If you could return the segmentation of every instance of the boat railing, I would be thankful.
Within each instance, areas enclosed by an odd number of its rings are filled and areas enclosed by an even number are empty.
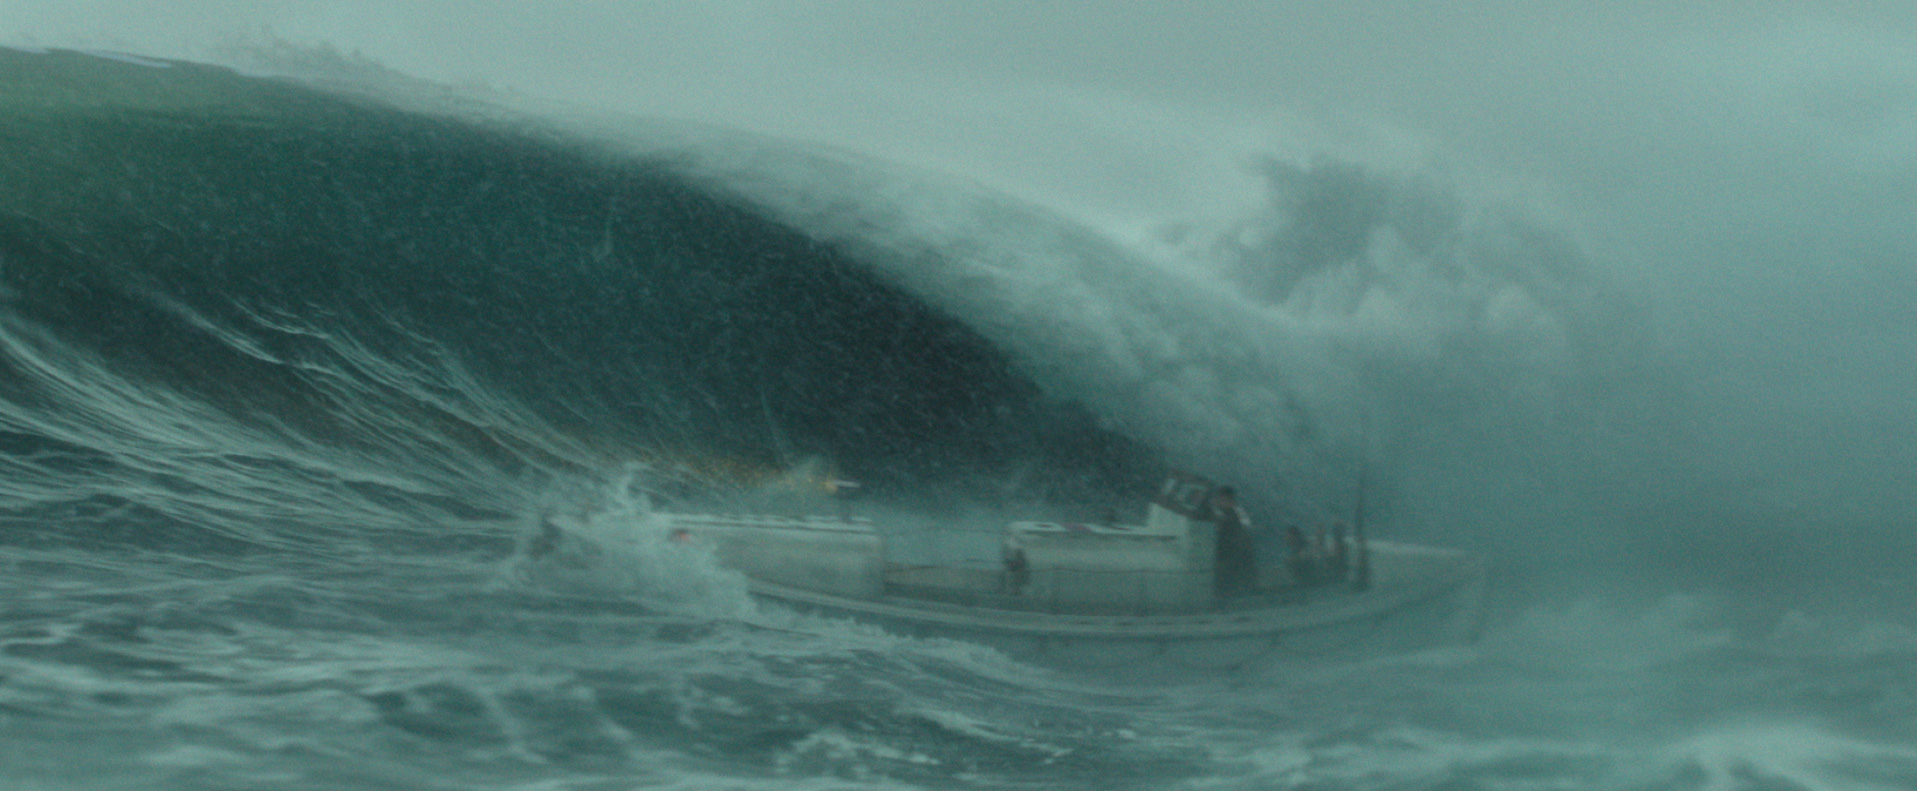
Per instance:
[[[974,608],[1095,615],[1123,615],[1142,616],[1183,614],[1230,608],[1235,601],[1303,602],[1309,593],[1307,587],[1280,582],[1221,597],[1210,572],[1052,568],[1020,572],[991,568],[959,569],[932,567],[907,567],[888,572],[885,589],[891,595]]]

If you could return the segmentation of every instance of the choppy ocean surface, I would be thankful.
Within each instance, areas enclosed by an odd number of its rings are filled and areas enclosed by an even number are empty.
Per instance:
[[[960,183],[856,157],[707,129],[535,119],[397,85],[341,84],[116,55],[0,48],[0,787],[26,789],[714,789],[963,788],[1815,791],[1917,789],[1917,650],[1904,497],[1829,504],[1696,473],[1662,404],[1687,390],[1639,364],[1651,349],[1626,290],[1605,283],[1568,239],[1414,180],[1343,163],[1269,164],[1275,213],[1185,244],[1217,267],[1202,274],[1150,260],[1047,212]],[[1169,667],[1150,683],[1024,665],[965,642],[919,639],[759,605],[700,549],[659,540],[650,507],[806,507],[808,475],[858,478],[895,546],[933,556],[965,544],[956,527],[1131,507],[1173,466],[1238,483],[1261,519],[1306,522],[1349,509],[1360,458],[1380,481],[1371,504],[1386,535],[1483,552],[1493,566],[1492,617],[1480,642],[1397,656],[1275,659],[1226,675]],[[582,551],[530,558],[532,527],[557,512],[584,526]]]

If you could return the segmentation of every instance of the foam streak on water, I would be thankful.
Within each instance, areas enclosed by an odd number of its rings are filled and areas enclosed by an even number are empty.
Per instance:
[[[0,638],[0,714],[7,778],[33,787],[536,788],[738,787],[899,788],[1306,788],[1669,789],[1673,791],[1898,789],[1916,780],[1917,643],[1887,644],[1870,629],[1828,628],[1843,643],[1808,649],[1793,637],[1807,617],[1774,635],[1730,636],[1698,601],[1670,601],[1642,611],[1596,603],[1534,610],[1471,647],[1350,663],[1288,664],[1158,686],[1111,687],[1018,665],[969,644],[896,638],[858,624],[669,598],[648,606],[643,586],[610,596],[605,577],[577,562],[533,574],[519,555],[403,577],[332,578],[259,559],[222,564],[170,558],[8,550],[0,600],[10,603]],[[621,552],[684,553],[682,544],[636,543]],[[600,514],[601,535],[626,516]]]

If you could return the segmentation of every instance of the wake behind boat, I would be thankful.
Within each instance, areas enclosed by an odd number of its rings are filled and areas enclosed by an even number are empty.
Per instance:
[[[1339,534],[1309,540],[1294,533],[1285,562],[1248,565],[1249,578],[1232,585],[1235,543],[1216,505],[1227,490],[1193,476],[1173,475],[1149,504],[1142,524],[1013,522],[1002,527],[1003,561],[995,565],[919,565],[888,561],[884,533],[869,519],[846,515],[795,517],[763,515],[660,513],[674,539],[710,546],[722,564],[745,574],[754,597],[803,610],[856,619],[906,634],[980,642],[1022,659],[1075,667],[1232,667],[1263,659],[1404,650],[1469,641],[1481,625],[1486,571],[1480,559],[1466,553]]]

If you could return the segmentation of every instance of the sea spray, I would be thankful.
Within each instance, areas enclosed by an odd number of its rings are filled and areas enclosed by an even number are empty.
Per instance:
[[[550,507],[523,542],[521,551],[510,560],[508,574],[534,588],[575,595],[631,600],[672,614],[739,620],[754,612],[742,574],[720,567],[710,546],[686,539],[683,533],[675,532],[668,518],[654,511],[652,499],[644,490],[646,466],[628,463],[585,502]]]

